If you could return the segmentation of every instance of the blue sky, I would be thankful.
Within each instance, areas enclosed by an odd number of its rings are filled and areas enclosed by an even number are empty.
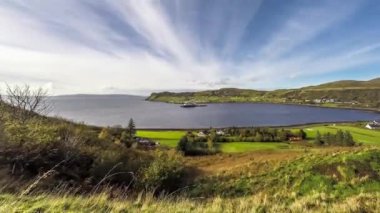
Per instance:
[[[319,0],[233,0],[101,0],[97,1],[89,0],[1,0],[0,8],[0,85],[25,83],[45,87],[53,94],[96,93],[116,93],[147,94],[152,91],[174,90],[199,90],[226,87],[265,89],[292,88],[344,79],[366,80],[380,76],[380,4],[375,0],[347,0],[343,1]]]

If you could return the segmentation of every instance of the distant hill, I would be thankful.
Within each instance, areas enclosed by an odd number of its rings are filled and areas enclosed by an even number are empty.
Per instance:
[[[376,78],[368,81],[363,81],[345,80],[339,81],[323,84],[316,86],[312,86],[304,88],[302,89],[333,89],[337,88],[341,89],[358,88],[380,88],[380,78]]]
[[[146,99],[149,101],[155,101],[173,103],[183,103],[189,101],[200,103],[214,103],[237,102],[258,102],[281,103],[308,104],[315,104],[323,106],[336,107],[364,108],[379,109],[380,107],[380,78],[376,78],[368,81],[357,81],[349,80],[339,81],[313,86],[305,87],[297,89],[286,89],[271,91],[263,91],[247,89],[227,88],[216,90],[212,90],[196,92],[189,92],[175,93],[169,92],[153,93]]]

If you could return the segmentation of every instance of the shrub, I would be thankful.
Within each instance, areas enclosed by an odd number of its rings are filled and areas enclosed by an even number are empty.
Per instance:
[[[13,145],[4,147],[1,147],[2,157],[0,160],[1,164],[9,165],[11,174],[15,175],[30,176],[32,177],[43,173],[53,168],[55,168],[56,177],[61,180],[74,180],[78,182],[89,176],[89,170],[91,167],[93,160],[93,156],[90,154],[68,146],[60,142],[53,142],[55,143],[41,144],[30,144],[22,146]]]
[[[22,123],[14,120],[8,121],[4,123],[4,131],[7,138],[9,142],[16,143],[47,143],[52,142],[57,140],[57,132],[58,128],[57,125],[44,125],[42,120],[34,118]]]
[[[152,190],[159,190],[165,189],[170,191],[178,188],[181,184],[181,178],[183,174],[183,163],[181,158],[176,154],[172,152],[168,153],[169,152],[164,152],[158,151],[156,154],[155,159],[152,163],[142,170],[139,177],[140,185],[147,189]]]
[[[105,140],[103,141],[111,142],[112,140],[112,134],[110,133],[110,129],[108,128],[103,128],[99,134],[98,137],[101,140]]]
[[[90,172],[93,179],[94,184],[98,184],[102,182],[106,184],[110,183],[114,185],[121,185],[134,186],[131,184],[135,184],[136,179],[136,175],[140,169],[146,167],[152,160],[153,162],[153,157],[147,154],[133,150],[120,149],[118,146],[114,148],[109,148],[106,150],[99,151],[99,154],[95,157],[94,163]]]

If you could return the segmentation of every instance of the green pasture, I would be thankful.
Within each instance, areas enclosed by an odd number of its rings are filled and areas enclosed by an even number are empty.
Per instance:
[[[303,128],[306,133],[309,140],[312,141],[315,137],[318,130],[322,134],[330,132],[331,133],[336,133],[339,129],[345,131],[350,131],[356,141],[365,145],[380,145],[380,130],[370,130],[363,127],[352,126],[348,125],[335,125],[329,124],[327,125],[312,125],[304,127]],[[268,150],[276,150],[290,148],[289,144],[283,143],[255,142],[230,142],[228,143],[219,143],[218,147],[222,152],[229,153],[247,152],[251,151]],[[187,131],[168,131],[152,130],[148,131],[142,130],[144,131],[137,131],[137,136],[149,138],[159,142],[161,145],[166,146],[173,148],[177,146],[177,144],[181,137],[185,135]],[[293,128],[294,132],[298,131],[299,128]]]
[[[218,143],[218,149],[225,153],[237,153],[254,151],[269,150],[276,150],[285,149],[289,148],[290,145],[286,143],[264,142],[229,142],[227,143]]]
[[[176,147],[181,137],[185,135],[187,133],[184,131],[137,131],[137,136],[142,137],[149,138],[154,140],[158,142],[162,145],[174,148],[175,147]]]
[[[340,125],[327,125],[325,126],[315,126],[305,127],[304,130],[307,134],[308,138],[313,139],[314,139],[318,131],[322,134],[330,132],[331,133],[336,133],[339,129],[345,131],[349,131],[357,142],[369,145],[380,145],[380,131],[376,130],[370,130],[363,127],[359,127]]]

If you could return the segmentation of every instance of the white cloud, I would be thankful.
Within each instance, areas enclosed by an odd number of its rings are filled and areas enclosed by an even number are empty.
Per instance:
[[[0,2],[0,78],[0,82],[37,84],[50,88],[52,94],[83,93],[95,93],[188,89],[204,89],[222,87],[270,87],[266,83],[276,84],[289,76],[312,75],[354,67],[363,64],[379,61],[378,54],[371,54],[378,50],[379,42],[358,45],[354,49],[347,48],[337,51],[326,58],[315,49],[309,49],[289,57],[284,57],[295,48],[313,40],[317,36],[350,16],[358,7],[356,1],[351,1],[338,9],[331,3],[308,9],[301,8],[287,20],[281,28],[273,30],[275,36],[263,47],[259,58],[250,59],[240,62],[227,58],[218,58],[218,55],[233,57],[240,47],[248,26],[255,17],[263,1],[241,1],[247,4],[233,4],[227,9],[229,1],[219,2],[219,9],[214,9],[209,13],[198,13],[188,18],[182,17],[175,22],[169,11],[158,1],[145,0],[113,1],[96,2],[79,0],[53,1],[26,1],[21,0]],[[110,26],[107,14],[93,9],[103,9],[121,17],[117,26]],[[176,1],[177,15],[200,8],[187,8],[182,5],[200,6],[194,3],[189,4]],[[118,27],[135,31],[140,40],[144,42],[144,47],[139,47],[134,37],[127,33],[120,33]],[[206,16],[212,21],[205,26],[195,20],[199,16]],[[210,47],[219,36],[223,42],[219,48]],[[202,33],[198,29],[205,29],[207,38],[201,39],[195,35]],[[195,28],[194,23],[201,24],[204,28]],[[253,54],[259,49],[255,47],[249,52]]]

